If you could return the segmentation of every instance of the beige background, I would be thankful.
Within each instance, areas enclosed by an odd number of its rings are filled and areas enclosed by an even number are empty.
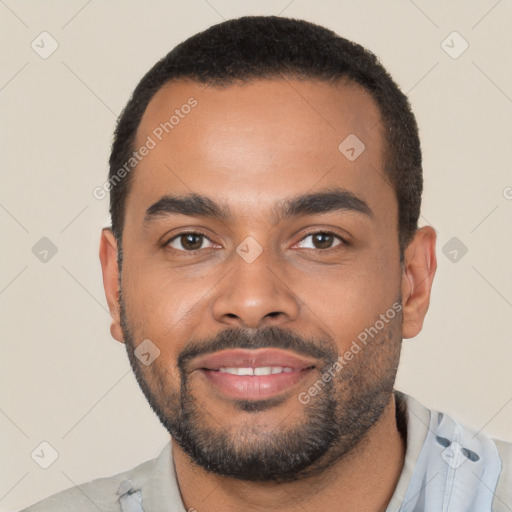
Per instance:
[[[1,341],[1,381],[0,412],[1,446],[0,511],[13,511],[75,483],[118,472],[156,455],[168,438],[135,384],[123,346],[111,339],[97,253],[100,228],[109,223],[107,199],[97,201],[91,192],[104,182],[114,122],[136,84],[149,67],[180,41],[218,21],[246,14],[279,14],[307,19],[324,25],[374,50],[409,96],[420,125],[424,154],[425,188],[422,224],[432,224],[438,232],[439,267],[430,310],[423,332],[414,340],[406,340],[397,386],[431,407],[441,409],[472,428],[512,442],[512,282],[510,265],[512,261],[512,144],[511,1],[452,1],[257,1],[209,0],[145,2],[87,1],[36,2],[0,0],[2,58],[0,83],[2,187],[0,193],[0,219],[2,231],[2,263],[0,267]],[[58,452],[58,459],[45,471],[29,455],[45,440]],[[30,46],[42,31],[48,31],[60,47],[44,60]],[[455,60],[440,45],[455,30],[469,43],[469,48]],[[48,237],[59,251],[44,264],[31,251],[41,237]],[[455,236],[469,249],[454,263],[441,250]],[[461,49],[462,39],[447,39],[452,53]]]

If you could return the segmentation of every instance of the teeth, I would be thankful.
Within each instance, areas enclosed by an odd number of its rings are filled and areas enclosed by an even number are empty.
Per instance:
[[[247,367],[240,368],[232,367],[223,367],[219,368],[219,372],[242,376],[260,376],[283,373],[289,373],[293,372],[293,369],[289,367],[274,366],[272,367],[268,366],[266,367],[255,367],[257,368]]]
[[[269,375],[273,373],[279,373],[280,367],[256,367],[258,368],[254,368],[254,375]]]
[[[233,370],[237,371],[237,374],[240,375],[254,375],[254,371],[253,368],[247,367],[249,368],[237,368],[239,369],[233,368]]]

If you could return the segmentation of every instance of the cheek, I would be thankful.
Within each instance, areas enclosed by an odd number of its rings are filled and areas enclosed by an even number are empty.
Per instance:
[[[326,329],[338,342],[340,351],[346,349],[357,336],[367,328],[375,324],[376,320],[390,309],[398,296],[400,288],[400,278],[397,257],[390,248],[383,247],[380,251],[368,250],[340,266],[325,267],[314,275],[298,272],[292,277],[293,288],[303,305],[303,313],[311,322],[319,324],[320,329]]]
[[[201,284],[199,279],[192,280],[183,278],[178,271],[171,268],[156,268],[146,264],[140,264],[126,265],[126,278],[123,282],[123,295],[128,320],[136,339],[136,343],[147,338],[157,344],[163,354],[176,358],[179,352],[183,347],[183,340],[190,336],[193,330],[198,324],[197,317],[204,318],[204,308],[207,303],[204,296],[209,288],[205,282]]]

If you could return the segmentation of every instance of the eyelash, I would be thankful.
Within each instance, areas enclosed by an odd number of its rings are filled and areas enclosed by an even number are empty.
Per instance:
[[[318,230],[307,233],[300,239],[298,244],[307,238],[318,234],[331,235],[339,240],[341,244],[325,249],[316,249],[306,248],[309,250],[314,250],[322,252],[327,252],[342,246],[350,246],[349,242],[338,234],[332,231],[324,230]],[[199,231],[185,231],[175,235],[171,238],[166,241],[163,245],[164,248],[169,248],[170,243],[178,239],[183,236],[191,234],[194,235],[199,235],[203,237],[212,243],[214,243],[206,234]],[[178,249],[171,248],[169,249],[175,251],[184,253],[195,254],[200,251],[205,249],[190,250]]]

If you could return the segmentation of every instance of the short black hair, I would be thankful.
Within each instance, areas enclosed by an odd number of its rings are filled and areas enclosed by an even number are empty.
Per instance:
[[[189,79],[212,86],[224,87],[234,84],[281,77],[290,77],[302,79],[315,79],[335,83],[343,79],[355,82],[370,94],[379,106],[384,136],[386,140],[384,174],[395,190],[399,211],[398,227],[400,254],[402,259],[404,249],[414,236],[420,212],[423,184],[421,151],[417,124],[408,100],[374,54],[357,44],[339,36],[331,30],[303,20],[274,16],[246,16],[217,24],[185,40],[154,65],[137,86],[118,120],[109,163],[110,207],[112,230],[121,249],[126,200],[130,187],[132,173],[124,174],[120,181],[118,172],[133,156],[136,133],[145,110],[156,92],[169,82],[178,79]]]

